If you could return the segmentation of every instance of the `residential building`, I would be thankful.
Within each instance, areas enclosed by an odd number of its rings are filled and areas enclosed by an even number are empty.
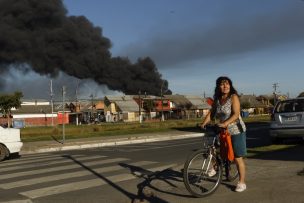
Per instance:
[[[242,109],[242,110],[252,114],[267,114],[269,111],[269,104],[266,103],[264,99],[260,100],[254,95],[245,95],[241,94],[240,98],[241,108],[246,102],[249,106],[250,107],[246,109]]]
[[[57,112],[53,111],[52,113],[52,107],[48,101],[42,100],[36,100],[32,101],[28,100],[29,101],[24,101],[21,103],[21,107],[17,109],[12,109],[13,122],[13,126],[14,124],[20,126],[20,127],[25,126],[46,126],[57,125],[58,123],[58,116]]]
[[[115,96],[109,95],[104,97],[104,107],[105,121],[108,122],[114,122],[121,121],[128,122],[139,121],[140,118],[139,115],[145,112],[143,108],[139,108],[139,106],[136,102],[133,97],[135,96],[131,95],[127,95]]]
[[[211,109],[211,105],[209,104],[208,103],[207,99],[203,98],[199,96],[193,95],[185,95],[185,98],[190,101],[191,105],[192,103],[191,109],[191,113],[192,117],[196,117],[198,118],[206,116],[210,109]]]
[[[174,119],[188,118],[190,117],[190,111],[193,107],[193,105],[184,95],[180,95],[176,94],[177,95],[164,95],[164,98],[169,100],[171,109],[170,114],[168,115],[169,117]]]

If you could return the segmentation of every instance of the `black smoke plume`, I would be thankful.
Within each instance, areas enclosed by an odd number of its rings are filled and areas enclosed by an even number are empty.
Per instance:
[[[109,51],[111,45],[111,41],[103,36],[101,27],[95,27],[85,16],[67,16],[67,11],[63,4],[62,0],[0,0],[0,66],[1,73],[5,73],[12,66],[26,70],[29,68],[42,75],[48,75],[52,77],[56,77],[60,71],[80,79],[85,79],[89,78],[94,79],[97,83],[106,85],[112,90],[118,90],[128,94],[137,94],[140,90],[149,94],[159,95],[161,88],[168,93],[168,82],[162,79],[161,75],[158,71],[154,62],[149,57],[143,58],[139,58],[136,63],[131,63],[127,58],[117,57],[112,57]]]

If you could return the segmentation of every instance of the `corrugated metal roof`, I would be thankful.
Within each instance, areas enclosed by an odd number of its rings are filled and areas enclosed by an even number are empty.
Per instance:
[[[135,112],[139,111],[139,107],[137,103],[133,100],[134,101],[129,100],[131,101],[117,101],[115,102],[119,109],[123,112]]]
[[[212,107],[209,105],[208,104],[204,98],[198,96],[192,95],[185,95],[186,98],[198,109],[209,109]]]
[[[110,102],[123,101],[133,100],[133,96],[131,95],[121,95],[119,96],[115,95],[117,96],[113,95],[108,95],[104,97],[107,98]]]
[[[49,113],[53,112],[51,110],[51,105],[21,105],[21,107],[16,110],[12,111],[13,114],[29,114],[27,113],[36,114]]]
[[[135,100],[132,98],[135,96],[131,95],[124,95],[118,96],[108,95],[110,96],[105,96],[105,99],[107,99],[111,102],[115,103],[120,110],[120,111],[125,112],[137,112],[139,111],[139,107]],[[142,111],[144,111],[143,108]]]
[[[184,106],[192,103],[186,98],[182,95],[164,95],[164,98],[168,99],[172,102],[176,104],[176,106]]]

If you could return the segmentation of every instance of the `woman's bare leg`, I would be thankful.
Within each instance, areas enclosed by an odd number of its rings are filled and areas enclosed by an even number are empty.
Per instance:
[[[235,159],[237,166],[239,174],[239,183],[245,183],[245,165],[243,157],[238,157],[240,158],[235,158]]]

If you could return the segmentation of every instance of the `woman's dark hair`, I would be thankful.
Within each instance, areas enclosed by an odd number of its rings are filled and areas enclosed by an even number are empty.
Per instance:
[[[228,96],[229,98],[232,94],[236,94],[238,96],[237,90],[233,87],[232,80],[229,78],[225,76],[220,76],[222,77],[217,78],[216,83],[216,85],[213,97],[214,101],[212,107],[211,118],[213,118],[215,113],[216,104],[218,100],[219,100],[222,95],[222,93],[220,87],[221,83],[224,81],[228,81],[228,82],[230,86],[230,91]]]
[[[220,86],[223,81],[228,81],[228,82],[230,86],[230,91],[228,96],[230,97],[233,94],[239,95],[238,94],[236,90],[233,86],[231,79],[225,76],[220,76],[222,77],[217,78],[216,83],[216,85],[213,98],[214,98],[214,101],[218,100],[222,95],[221,91]]]

